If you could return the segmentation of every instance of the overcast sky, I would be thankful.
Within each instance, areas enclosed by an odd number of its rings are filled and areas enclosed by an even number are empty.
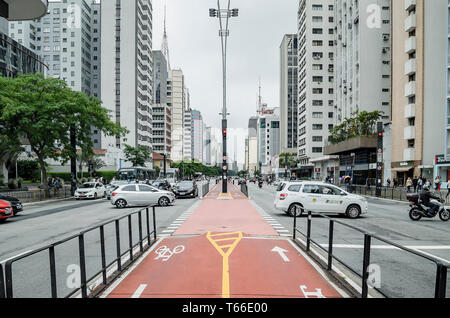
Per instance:
[[[258,88],[258,81],[261,76],[263,102],[272,107],[279,107],[279,48],[284,34],[296,33],[298,0],[231,0],[231,8],[239,8],[239,17],[230,19],[230,34],[228,48],[228,110],[230,114],[228,124],[229,128],[240,128],[235,132],[238,136],[238,162],[244,163],[244,142],[249,117],[256,115]],[[209,8],[217,8],[217,0],[153,0],[153,49],[160,50],[163,32],[164,5],[167,5],[167,30],[169,39],[170,61],[171,69],[180,68],[184,71],[186,85],[190,89],[191,107],[201,111],[206,125],[221,128],[222,89],[221,41],[218,35],[219,25],[218,18],[209,18]],[[230,157],[234,158],[234,137],[230,136],[229,141]],[[227,0],[220,0],[223,7],[227,4]]]

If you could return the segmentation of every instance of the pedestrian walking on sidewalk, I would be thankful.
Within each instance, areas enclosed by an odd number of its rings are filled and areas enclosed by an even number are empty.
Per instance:
[[[450,178],[447,182],[447,191],[446,200],[450,194]]]
[[[437,176],[434,182],[435,184],[435,189],[436,191],[440,191],[440,176]]]
[[[417,183],[418,189],[418,191],[421,191],[423,189],[423,185],[424,181],[423,183],[423,178],[419,178],[418,181],[418,185]]]
[[[413,181],[414,194],[415,192],[416,194],[418,183],[418,179],[415,175]]]
[[[390,188],[391,186],[391,181],[388,177],[387,182],[387,187]]]
[[[410,177],[409,176],[406,182],[407,192],[408,193],[410,193],[410,190],[413,184],[413,183]]]

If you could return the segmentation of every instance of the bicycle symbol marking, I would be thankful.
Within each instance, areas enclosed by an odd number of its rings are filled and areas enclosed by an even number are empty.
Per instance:
[[[161,259],[165,262],[169,260],[173,255],[182,253],[185,249],[186,248],[182,245],[178,245],[180,246],[177,246],[172,250],[166,246],[162,246],[155,250],[155,252],[158,256],[154,259],[156,260]]]

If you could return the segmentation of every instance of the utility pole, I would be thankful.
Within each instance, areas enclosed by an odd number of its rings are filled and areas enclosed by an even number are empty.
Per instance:
[[[209,9],[210,17],[218,17],[220,26],[219,35],[221,37],[222,53],[223,75],[223,107],[221,115],[222,115],[222,134],[223,138],[222,179],[222,193],[227,193],[227,177],[228,173],[227,154],[227,114],[226,96],[227,89],[226,82],[226,61],[227,41],[229,34],[229,29],[228,29],[230,17],[237,17],[239,10],[237,9],[230,9],[230,0],[228,2],[227,9],[221,9],[220,0],[217,0],[217,9]]]

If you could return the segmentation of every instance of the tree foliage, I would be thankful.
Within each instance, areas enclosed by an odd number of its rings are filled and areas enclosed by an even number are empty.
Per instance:
[[[279,164],[280,168],[290,168],[296,166],[299,162],[298,157],[297,159],[297,154],[293,153],[283,153],[279,155]]]
[[[37,158],[41,167],[43,188],[48,190],[45,160],[50,159],[66,161],[72,156],[76,156],[76,149],[72,148],[70,141],[70,129],[74,130],[76,137],[76,146],[88,153],[92,152],[91,127],[95,127],[106,135],[120,137],[126,134],[127,130],[112,122],[108,110],[101,106],[102,102],[96,98],[88,97],[83,93],[70,90],[64,81],[52,78],[47,79],[41,74],[31,74],[29,75],[20,75],[16,78],[10,78],[0,77],[0,121],[6,128],[10,137],[17,142],[20,138],[24,138]]]
[[[201,173],[206,176],[210,177],[217,176],[221,175],[221,168],[219,167],[209,167],[197,162],[191,161],[182,161],[184,162],[172,163],[170,167],[175,168],[181,169],[179,170],[182,171],[182,175],[186,178],[188,178],[192,177],[197,173]]]
[[[346,118],[341,124],[334,127],[330,130],[329,142],[332,144],[336,144],[355,137],[362,136],[371,136],[376,134],[376,126],[377,122],[381,119],[383,115],[383,111],[377,111],[371,112],[363,111],[361,112],[357,111],[352,113],[350,118]]]
[[[150,160],[150,152],[147,147],[143,146],[133,147],[129,145],[125,144],[124,152],[126,160],[126,161],[130,162],[136,167],[144,167],[146,162]]]

